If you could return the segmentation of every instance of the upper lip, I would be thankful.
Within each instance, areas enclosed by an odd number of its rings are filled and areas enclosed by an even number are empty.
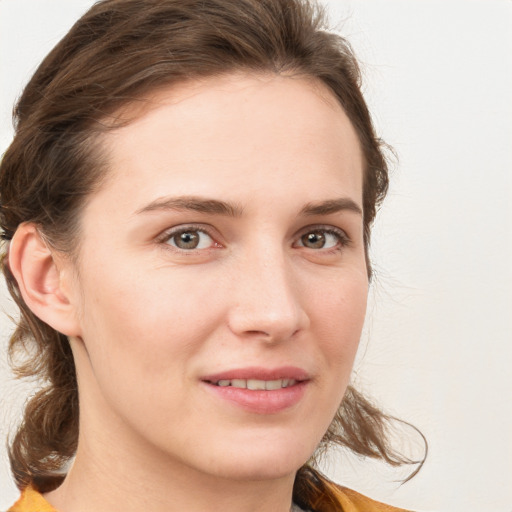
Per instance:
[[[290,366],[284,366],[282,367],[273,368],[257,367],[249,367],[232,369],[209,375],[202,377],[201,380],[209,382],[217,382],[221,380],[247,379],[262,380],[268,381],[282,379],[293,379],[297,381],[304,381],[309,379],[309,375],[305,370],[298,367]]]

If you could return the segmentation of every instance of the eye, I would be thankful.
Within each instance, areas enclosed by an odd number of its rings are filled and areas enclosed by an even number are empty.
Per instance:
[[[166,234],[165,243],[166,243],[181,250],[197,250],[210,248],[216,244],[209,234],[202,230],[195,228],[186,228]]]
[[[330,249],[343,246],[348,243],[348,239],[343,231],[332,228],[316,228],[301,235],[297,244],[299,247],[303,247],[311,249]]]

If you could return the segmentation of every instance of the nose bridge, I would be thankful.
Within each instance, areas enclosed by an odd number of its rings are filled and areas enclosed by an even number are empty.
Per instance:
[[[293,279],[291,263],[283,248],[276,245],[258,246],[241,256],[236,277],[236,290],[229,320],[231,330],[240,335],[248,334],[261,336],[270,341],[279,341],[290,337],[307,324],[307,316],[302,306],[298,288]]]

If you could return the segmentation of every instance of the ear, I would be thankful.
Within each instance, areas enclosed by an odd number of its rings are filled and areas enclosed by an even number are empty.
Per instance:
[[[54,250],[50,249],[35,225],[31,223],[23,223],[18,228],[10,243],[8,260],[10,269],[16,280],[21,294],[26,304],[36,316],[59,332],[68,336],[80,336],[80,331],[76,304],[71,293],[73,276],[71,262],[61,254]]]

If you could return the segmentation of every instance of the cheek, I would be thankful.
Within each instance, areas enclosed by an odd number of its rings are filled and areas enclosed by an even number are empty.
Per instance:
[[[327,291],[311,293],[311,303],[315,305],[311,316],[323,354],[329,367],[333,368],[334,374],[348,381],[348,379],[359,343],[365,317],[368,291],[368,281],[364,271],[331,279]]]
[[[323,292],[310,293],[310,304],[314,305],[310,316],[312,332],[316,341],[317,354],[320,358],[319,366],[322,371],[317,383],[319,392],[317,402],[318,423],[316,432],[319,440],[328,429],[336,412],[339,408],[349,383],[353,365],[360,339],[366,311],[368,284],[364,268],[362,272],[338,274],[328,281],[329,285]]]
[[[142,277],[125,274],[119,280],[106,270],[87,280],[87,288],[84,292],[86,299],[83,314],[83,338],[87,353],[87,360],[82,362],[82,368],[87,368],[88,385],[96,394],[97,403],[101,405],[103,414],[109,417],[114,411],[114,421],[123,418],[137,430],[149,435],[154,429],[151,424],[167,425],[172,421],[177,424],[174,414],[177,409],[187,416],[189,398],[190,365],[209,331],[209,316],[204,314],[199,318],[197,307],[197,298],[183,297],[182,290],[187,285],[175,279],[171,287],[161,279],[153,279],[150,272],[141,272]]]
[[[90,290],[88,294],[89,299],[84,308],[83,320],[84,338],[86,342],[95,346],[100,345],[110,352],[110,355],[127,363],[129,359],[146,363],[146,365],[139,364],[138,368],[147,368],[150,372],[156,368],[147,367],[147,363],[157,364],[162,361],[160,357],[163,352],[172,352],[176,350],[180,340],[192,324],[190,316],[192,314],[187,300],[182,298],[178,300],[161,281],[152,282],[147,276],[142,279],[127,278],[122,280],[106,279],[93,282],[94,290]]]
[[[204,349],[205,342],[217,327],[223,303],[219,294],[224,287],[209,274],[191,276],[189,272],[180,272],[178,268],[163,268],[149,265],[135,273],[127,269],[125,273],[118,267],[104,265],[102,269],[85,279],[83,322],[83,335],[96,376],[107,381],[110,374],[121,371],[148,386],[165,383],[171,378],[184,382],[186,378],[187,364]],[[208,307],[204,308],[205,297],[208,297]]]

